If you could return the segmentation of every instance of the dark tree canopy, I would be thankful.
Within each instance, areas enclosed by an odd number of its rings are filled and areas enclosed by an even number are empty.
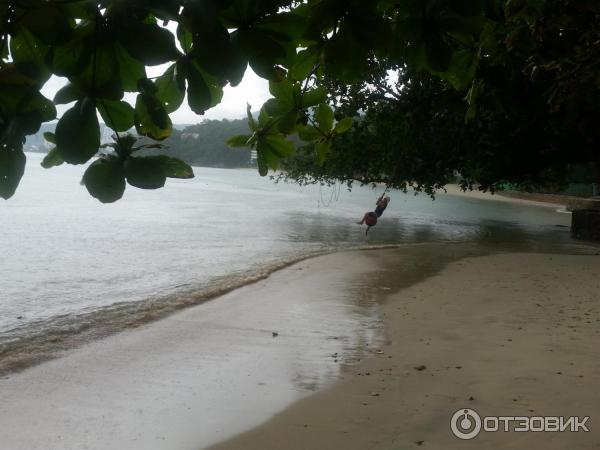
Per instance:
[[[478,183],[482,189],[497,189],[507,182],[525,189],[546,188],[559,189],[569,182],[587,183],[600,181],[599,160],[600,87],[599,20],[598,9],[584,2],[540,2],[535,10],[522,1],[520,11],[513,2],[508,4],[501,15],[495,16],[495,41],[482,40],[494,50],[479,59],[473,81],[467,88],[456,78],[415,69],[408,59],[401,67],[399,79],[391,84],[385,70],[399,67],[374,63],[362,82],[349,86],[327,76],[325,80],[339,114],[352,115],[364,112],[351,131],[334,142],[330,156],[324,164],[315,163],[310,146],[300,148],[285,164],[285,173],[279,177],[300,182],[384,182],[401,189],[410,187],[430,193],[455,179],[455,174],[460,173],[464,189]]]
[[[229,145],[255,148],[260,175],[279,168],[281,159],[294,155],[295,145],[286,137],[295,133],[308,145],[296,153],[289,166],[291,175],[371,181],[387,180],[400,187],[410,185],[427,190],[445,183],[454,169],[489,188],[502,181],[534,182],[561,178],[571,164],[598,163],[600,5],[590,0],[177,0],[4,0],[0,7],[0,197],[12,197],[25,168],[24,138],[38,131],[42,123],[57,119],[55,104],[71,105],[45,139],[54,144],[43,165],[85,164],[100,151],[100,118],[115,131],[115,142],[87,167],[82,179],[91,195],[106,203],[120,199],[127,184],[148,190],[163,186],[167,177],[192,178],[190,166],[168,155],[143,156],[142,148],[157,147],[174,132],[169,115],[185,102],[199,115],[220,102],[224,85],[238,85],[248,65],[269,82],[272,98],[261,107],[256,120],[248,110],[249,133],[230,138]],[[68,84],[50,101],[39,92],[51,75],[67,78]],[[398,70],[402,84],[388,93],[387,69]],[[164,74],[151,80],[146,76],[146,66],[168,64]],[[126,91],[137,94],[133,105],[123,100]],[[353,129],[353,118],[359,109],[366,114]],[[126,133],[134,127],[144,141]]]

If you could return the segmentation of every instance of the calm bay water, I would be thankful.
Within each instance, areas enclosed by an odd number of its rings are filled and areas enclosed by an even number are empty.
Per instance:
[[[377,226],[365,237],[364,228],[355,224],[372,205],[383,189],[356,188],[349,192],[344,188],[276,184],[252,170],[236,170],[196,168],[194,180],[168,180],[166,188],[154,191],[143,191],[128,186],[123,200],[111,205],[100,204],[79,184],[83,167],[64,166],[45,171],[40,167],[41,155],[29,153],[27,171],[15,197],[0,204],[0,250],[0,344],[28,332],[53,326],[72,327],[84,316],[108,311],[116,315],[130,313],[132,308],[161,308],[166,301],[197,302],[204,293],[239,285],[287,262],[317,253],[341,249],[423,242],[482,242],[501,249],[518,248],[537,250],[574,245],[568,235],[569,216],[550,209],[440,195],[435,202],[426,196],[391,192],[392,202]]]

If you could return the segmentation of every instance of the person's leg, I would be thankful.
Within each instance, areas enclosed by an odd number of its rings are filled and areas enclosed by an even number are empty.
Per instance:
[[[355,223],[362,225],[365,221],[369,214],[369,212],[365,213],[361,221]]]

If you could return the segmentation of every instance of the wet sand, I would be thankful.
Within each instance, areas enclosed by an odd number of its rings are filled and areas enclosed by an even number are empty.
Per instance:
[[[260,424],[301,398],[331,385],[342,376],[343,368],[360,363],[369,349],[382,346],[383,330],[380,314],[381,289],[375,289],[382,267],[374,252],[344,252],[303,261],[272,274],[266,279],[231,292],[212,301],[181,311],[161,320],[65,352],[61,357],[0,378],[0,450],[121,449],[175,450],[203,447],[228,438]],[[417,275],[416,266],[407,263],[422,251],[414,244],[398,255],[405,270]],[[430,247],[430,260],[437,253]]]
[[[260,427],[211,448],[217,450],[317,449],[322,450],[390,450],[418,448],[439,449],[596,449],[600,447],[600,272],[600,256],[541,255],[516,253],[463,259],[450,264],[440,273],[408,288],[389,295],[382,306],[385,329],[385,343],[359,365],[347,368],[344,379],[332,388],[302,400]],[[519,416],[566,415],[589,416],[589,432],[559,433],[488,432],[468,441],[459,440],[450,433],[450,417],[460,408],[472,408],[482,416]],[[383,252],[379,256],[384,259],[390,257]]]
[[[201,449],[314,449],[485,448],[599,448],[600,414],[600,352],[597,344],[600,337],[600,256],[513,254],[484,256],[481,246],[426,244],[393,249],[338,253],[303,261],[212,301],[178,312],[167,318],[69,351],[59,358],[0,379],[0,450],[109,449],[117,448],[158,450]],[[488,433],[466,442],[450,436],[449,419],[454,411],[467,406],[485,415],[591,415],[590,433]]]

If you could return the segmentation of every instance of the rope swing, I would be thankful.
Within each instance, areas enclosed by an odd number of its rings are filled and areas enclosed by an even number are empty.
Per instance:
[[[322,205],[327,208],[335,201],[335,202],[339,201],[341,190],[341,184],[336,183],[333,187],[329,200],[326,203],[323,197],[323,185],[320,184],[319,189],[319,194],[320,198],[318,201],[319,208]]]

